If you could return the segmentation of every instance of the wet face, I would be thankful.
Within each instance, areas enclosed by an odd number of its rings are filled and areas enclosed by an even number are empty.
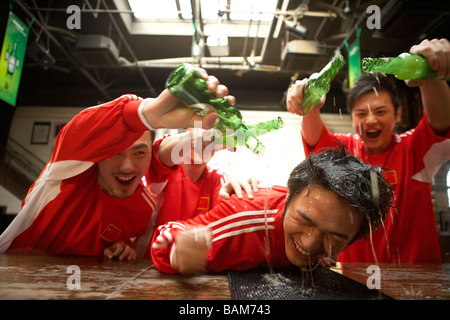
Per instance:
[[[401,107],[398,108],[397,113],[396,112],[390,96],[387,92],[381,92],[377,93],[373,92],[365,95],[357,100],[354,107],[351,112],[352,116],[352,125],[356,133],[358,133],[366,144],[369,154],[373,156],[380,154],[387,150],[392,139],[392,133],[396,123],[400,121],[401,117]]]
[[[325,189],[319,186],[312,186],[308,191],[308,187],[304,190],[291,201],[286,211],[283,222],[283,226],[285,235],[285,249],[288,260],[293,264],[301,268],[311,266],[322,257],[327,256],[332,256],[343,250],[347,244],[351,242],[358,232],[364,217],[356,208],[350,206],[334,192]]]
[[[127,198],[133,195],[139,186],[142,177],[146,174],[149,169],[152,157],[152,144],[149,131],[147,131],[131,146],[125,150],[114,156],[98,163],[99,172],[98,177],[98,183],[103,190],[108,194],[120,198]]]

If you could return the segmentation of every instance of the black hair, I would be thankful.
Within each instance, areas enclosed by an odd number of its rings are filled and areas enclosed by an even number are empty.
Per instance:
[[[395,79],[391,76],[385,76],[381,74],[370,74],[366,73],[357,78],[357,79],[349,94],[347,96],[347,111],[351,114],[354,107],[358,99],[365,95],[369,93],[380,92],[384,92],[388,93],[394,106],[395,113],[397,113],[398,107],[401,106],[401,102],[396,85]]]
[[[383,178],[382,174],[383,170],[379,167],[375,167],[371,165],[363,163],[360,159],[350,154],[345,146],[337,146],[339,147],[326,149],[322,152],[310,155],[295,168],[291,173],[287,183],[288,189],[288,195],[286,203],[286,209],[291,201],[306,188],[317,185],[334,192],[351,206],[357,208],[363,215],[366,219],[368,223],[362,223],[361,227],[354,240],[367,236],[370,231],[370,227],[374,230],[381,225],[387,214],[393,206],[394,193],[390,184]]]
[[[156,131],[152,130],[151,130],[150,131],[151,141],[153,145],[154,139],[155,141]]]

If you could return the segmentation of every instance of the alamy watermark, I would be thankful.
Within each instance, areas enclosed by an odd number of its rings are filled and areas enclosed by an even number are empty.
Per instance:
[[[262,129],[254,130],[226,129],[225,132],[215,128],[206,130],[207,129],[202,129],[202,121],[194,121],[194,128],[190,128],[186,134],[179,135],[180,140],[174,147],[171,152],[171,159],[173,163],[198,164],[206,163],[211,159],[215,152],[226,149],[231,149],[248,144],[249,140],[256,141],[255,137],[269,131]]]
[[[71,14],[66,21],[66,24],[67,28],[71,30],[76,29],[81,29],[81,11],[79,6],[75,5],[71,5],[67,7],[66,12],[66,13]]]
[[[367,268],[366,272],[367,274],[371,274],[368,278],[366,282],[366,284],[367,288],[371,290],[374,289],[381,289],[381,270],[379,266],[375,265],[371,265]]]
[[[75,265],[70,265],[67,269],[66,273],[71,274],[68,278],[66,282],[66,285],[69,290],[80,290],[81,288],[81,271],[79,266]]]
[[[67,28],[71,30],[76,29],[81,29],[81,8],[77,5],[71,5],[66,8],[66,13],[71,15],[66,19],[66,24]],[[377,5],[371,5],[366,8],[366,14],[370,14],[366,21],[366,25],[368,29],[381,29],[381,8]]]
[[[368,29],[381,29],[381,11],[379,6],[375,5],[371,5],[367,7],[366,12],[368,14],[372,14],[367,18],[366,22],[366,25]]]

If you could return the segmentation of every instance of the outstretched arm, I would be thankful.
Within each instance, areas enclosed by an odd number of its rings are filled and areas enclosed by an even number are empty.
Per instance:
[[[446,81],[437,79],[427,79],[429,80],[409,81],[405,83],[410,86],[419,86],[421,93],[422,103],[427,113],[429,123],[432,129],[439,135],[445,135],[448,131],[450,127],[450,90]],[[415,54],[419,54],[425,57],[429,62],[432,69],[436,71],[439,77],[450,77],[450,42],[446,39],[434,39],[432,40],[424,40],[418,45],[411,47],[410,52]]]

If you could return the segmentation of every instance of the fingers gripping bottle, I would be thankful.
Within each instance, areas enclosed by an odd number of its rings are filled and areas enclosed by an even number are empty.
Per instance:
[[[208,89],[206,81],[198,74],[193,66],[189,64],[182,64],[173,71],[167,80],[166,84],[166,88],[183,103],[188,107],[197,110],[197,114],[204,116],[210,112],[212,107],[218,114],[218,123],[213,127],[221,132],[224,144],[233,147],[240,145],[244,145],[258,155],[263,155],[265,147],[256,137],[261,130],[251,130],[243,123],[240,111],[233,106],[224,98],[218,98]],[[231,135],[232,139],[225,139]]]
[[[302,94],[303,98],[302,103],[301,101],[300,106],[303,110],[304,115],[309,111],[311,107],[319,102],[320,98],[330,90],[331,83],[334,78],[344,64],[344,59],[342,55],[334,57],[319,73],[315,73],[310,76],[308,82],[303,88]]]

